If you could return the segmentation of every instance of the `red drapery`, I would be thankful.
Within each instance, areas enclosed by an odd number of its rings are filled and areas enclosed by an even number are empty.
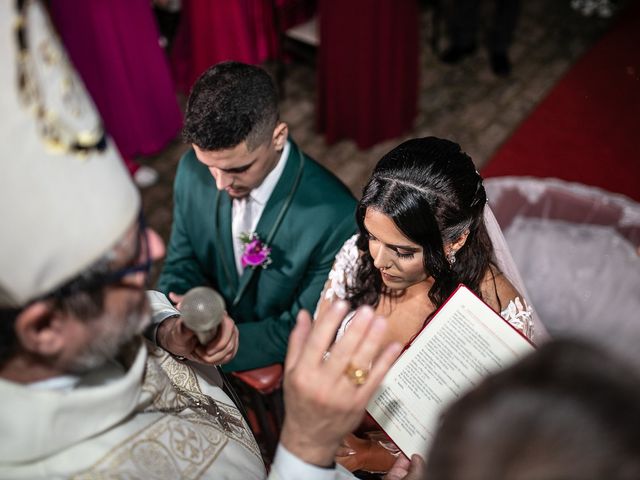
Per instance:
[[[362,149],[384,140],[399,136],[411,128],[417,109],[418,71],[418,32],[419,10],[416,0],[351,0],[343,2],[319,0],[321,40],[318,77],[318,125],[320,130],[325,132],[327,141],[331,143],[342,138],[353,138]]]
[[[171,57],[176,84],[179,90],[188,92],[195,81],[208,67],[225,60],[233,60],[246,63],[257,64],[274,57],[277,51],[278,34],[274,21],[274,7],[279,13],[281,28],[288,28],[309,18],[315,0],[184,0],[181,19]]]
[[[638,50],[640,43],[640,2],[630,2],[609,31],[574,65],[500,149],[483,170],[483,176],[524,175],[542,177],[553,177],[594,186],[624,194],[640,202],[640,145],[637,137],[640,130],[640,57]]]

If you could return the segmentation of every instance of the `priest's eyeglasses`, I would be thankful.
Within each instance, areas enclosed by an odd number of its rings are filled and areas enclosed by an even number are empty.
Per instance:
[[[138,273],[144,273],[146,282],[153,263],[149,246],[146,224],[142,210],[138,217],[138,222],[136,248],[129,265],[111,272],[98,271],[78,276],[49,294],[45,297],[63,298],[80,291],[95,291],[105,286],[120,283],[126,277]],[[142,262],[138,261],[143,258]]]

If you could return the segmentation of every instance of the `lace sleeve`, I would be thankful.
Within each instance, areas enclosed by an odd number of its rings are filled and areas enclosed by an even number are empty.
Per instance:
[[[505,309],[501,311],[501,316],[517,329],[524,334],[527,338],[532,339],[534,331],[532,315],[532,309],[523,298],[521,301],[520,297],[516,297],[512,300],[511,300]]]
[[[320,298],[332,301],[338,299],[346,299],[347,295],[347,288],[353,285],[355,272],[359,255],[356,243],[358,234],[355,234],[345,242],[343,246],[336,256],[333,267],[329,274],[329,280]]]
[[[317,317],[320,304],[324,301],[332,302],[338,299],[347,299],[347,288],[353,285],[359,254],[356,242],[357,238],[357,234],[347,240],[336,256],[335,260],[324,289],[321,295],[314,315],[314,319]],[[350,312],[343,321],[337,333],[336,339],[340,338],[344,333],[349,323],[354,316],[354,312]]]

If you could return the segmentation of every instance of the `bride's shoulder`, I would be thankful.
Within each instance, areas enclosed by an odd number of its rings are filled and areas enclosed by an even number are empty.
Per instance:
[[[341,251],[358,251],[357,246],[357,241],[359,237],[359,233],[356,233],[346,240],[343,245],[341,249]]]
[[[507,307],[511,301],[518,299],[523,300],[522,296],[505,275],[496,267],[491,265],[485,274],[480,287],[483,299],[488,304],[497,311],[501,311]]]
[[[503,273],[498,270],[495,266],[491,266],[485,275],[481,287],[481,291],[483,300],[502,316],[506,320],[523,333],[527,338],[532,338],[534,330],[532,315],[532,310],[527,301]]]
[[[343,270],[345,267],[352,268],[354,267],[361,253],[358,249],[357,242],[359,234],[355,234],[348,239],[347,239],[336,256],[334,264],[334,268],[336,266],[342,267]]]
[[[332,301],[338,298],[343,299],[347,299],[347,290],[353,286],[355,274],[360,253],[357,246],[357,242],[358,234],[355,234],[346,241],[335,257],[333,265],[329,273],[328,279],[321,295],[321,301],[324,299]]]

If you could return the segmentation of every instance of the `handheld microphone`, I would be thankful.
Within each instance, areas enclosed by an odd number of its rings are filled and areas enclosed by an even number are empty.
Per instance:
[[[207,287],[196,287],[189,290],[185,295],[181,303],[180,312],[183,323],[191,330],[195,333],[199,341],[202,345],[206,345],[216,334],[219,325],[222,321],[225,309],[225,304],[224,300],[220,294],[211,288]]]

